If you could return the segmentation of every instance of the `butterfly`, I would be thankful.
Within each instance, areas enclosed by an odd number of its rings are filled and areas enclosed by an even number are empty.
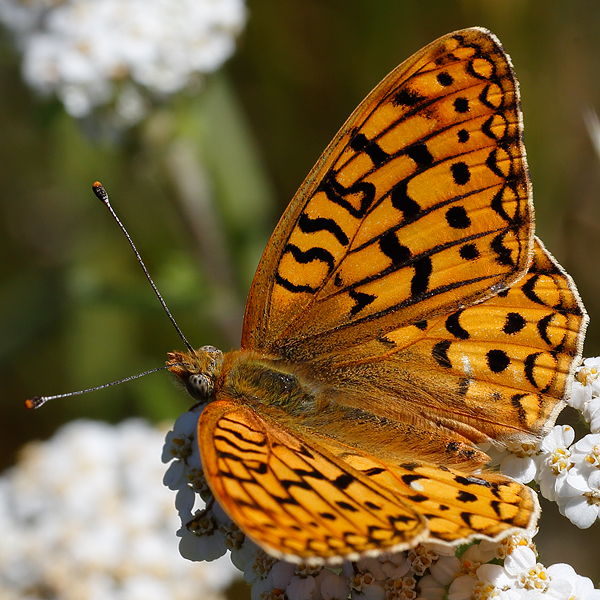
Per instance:
[[[485,467],[490,459],[477,445],[490,442],[498,446],[535,443],[552,426],[563,405],[573,371],[579,362],[587,317],[573,281],[535,237],[531,185],[526,161],[518,84],[510,60],[496,37],[484,28],[469,28],[441,37],[398,66],[361,103],[328,146],[282,216],[261,258],[247,302],[240,350],[224,353],[209,345],[192,352],[171,352],[167,364],[195,399],[207,402],[198,423],[198,442],[206,478],[216,499],[247,536],[276,558],[324,565],[409,548],[427,540],[456,545],[477,538],[500,539],[519,530],[534,528],[540,511],[534,490]]]

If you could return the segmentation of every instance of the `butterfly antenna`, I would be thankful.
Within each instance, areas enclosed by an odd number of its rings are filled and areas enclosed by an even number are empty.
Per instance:
[[[179,327],[148,271],[133,241],[125,227],[120,220],[110,203],[108,194],[103,185],[97,181],[93,184],[92,189],[95,194],[107,208],[112,216],[119,226],[129,242],[141,267],[160,302],[164,310],[184,344],[190,352],[194,352],[194,349],[188,341]],[[107,386],[101,386],[95,389],[100,389]],[[121,381],[127,381],[127,379]]]
[[[165,365],[131,376],[115,381],[91,388],[68,393],[50,396],[35,396],[25,401],[25,407],[28,409],[37,409],[50,400],[68,397],[75,396],[99,390],[116,385],[140,378],[158,371],[164,370],[176,365],[171,364],[169,365]]]

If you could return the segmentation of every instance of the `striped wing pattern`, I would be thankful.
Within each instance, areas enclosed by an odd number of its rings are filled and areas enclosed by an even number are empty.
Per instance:
[[[453,434],[462,436],[462,441],[483,442],[491,439],[503,443],[534,443],[554,422],[564,404],[574,368],[579,364],[587,317],[573,281],[536,238],[533,261],[527,274],[516,283],[489,299],[444,315],[400,328],[361,345],[351,346],[342,352],[312,359],[312,368],[343,391],[351,405],[352,391],[363,386],[365,381],[375,382],[376,392],[369,394],[368,407],[374,414],[415,424],[411,433],[412,447],[421,452],[431,451],[432,440],[429,432],[444,427],[448,430],[446,444],[455,442]]]
[[[202,413],[198,431],[213,431],[213,439],[199,435],[206,476],[218,500],[236,522],[256,541],[274,555],[290,561],[325,562],[330,564],[384,551],[400,551],[427,539],[450,543],[476,536],[494,538],[528,526],[538,510],[536,497],[531,490],[501,475],[468,476],[459,472],[423,463],[389,464],[330,440],[318,440],[301,437],[238,402],[229,400],[210,403]],[[471,506],[486,506],[472,511]]]
[[[349,335],[355,341],[366,340],[403,325],[471,303],[509,285],[526,270],[532,255],[532,210],[529,180],[522,138],[522,122],[517,84],[508,58],[494,36],[476,28],[441,38],[398,67],[370,94],[347,121],[306,180],[276,228],[258,268],[247,304],[242,347],[270,351],[295,361],[346,346]]]

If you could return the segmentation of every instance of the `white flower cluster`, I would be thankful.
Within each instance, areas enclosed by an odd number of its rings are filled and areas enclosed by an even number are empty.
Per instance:
[[[168,433],[163,450],[163,461],[170,464],[164,479],[165,485],[178,492],[176,503],[182,524],[178,532],[181,554],[192,561],[213,560],[229,551],[232,563],[244,573],[244,578],[252,587],[252,600],[401,600],[486,600],[496,597],[501,600],[600,600],[600,590],[595,590],[590,579],[577,575],[570,565],[556,564],[546,568],[538,562],[534,542],[523,536],[514,536],[499,543],[483,542],[473,544],[464,552],[429,544],[420,545],[410,551],[359,560],[355,563],[345,562],[340,569],[291,564],[271,557],[249,540],[228,517],[213,497],[204,477],[196,438],[197,422],[203,407],[199,406],[179,417],[172,431]],[[511,460],[504,459],[518,475],[539,479],[542,489],[556,488],[546,467],[559,452],[560,443],[572,428],[558,426],[544,441],[543,450],[534,456],[535,448],[522,449],[519,456],[511,453]],[[570,464],[575,464],[574,454],[589,455],[590,435],[584,444],[572,450]],[[577,381],[582,382],[585,376],[580,373]],[[591,363],[586,362],[586,368],[592,369]]]
[[[538,446],[511,448],[502,452],[492,450],[488,452],[503,472],[524,483],[537,482],[544,497],[557,504],[561,513],[580,528],[585,529],[594,524],[600,515],[600,358],[587,358],[577,372],[573,383],[569,405],[578,410],[592,432],[573,444],[576,432],[568,425],[557,425],[547,434]]]
[[[192,82],[197,75],[214,71],[235,51],[235,38],[244,26],[246,15],[245,0],[84,0],[0,0],[0,21],[12,31],[23,54],[23,74],[27,83],[42,93],[56,93],[72,117],[85,117],[96,107],[112,103],[123,124],[133,123],[142,118],[147,108],[146,90],[151,95],[161,97],[177,92]]]
[[[90,421],[74,421],[60,430],[47,442],[30,443],[23,448],[18,464],[0,477],[0,599],[5,600],[32,600],[50,598],[65,600],[190,600],[200,597],[207,600],[225,600],[224,591],[237,572],[228,560],[210,565],[193,564],[179,556],[173,534],[177,524],[172,493],[158,484],[165,470],[157,459],[166,433],[140,420],[130,420],[116,426]]]

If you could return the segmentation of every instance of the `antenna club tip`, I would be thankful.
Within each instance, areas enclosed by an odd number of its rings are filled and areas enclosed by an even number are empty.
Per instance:
[[[25,401],[25,408],[28,410],[32,410],[36,408],[42,404],[40,402],[41,398],[37,396],[35,396]]]
[[[94,193],[102,202],[106,204],[108,201],[108,195],[103,185],[98,181],[97,181],[92,185],[92,189]]]

